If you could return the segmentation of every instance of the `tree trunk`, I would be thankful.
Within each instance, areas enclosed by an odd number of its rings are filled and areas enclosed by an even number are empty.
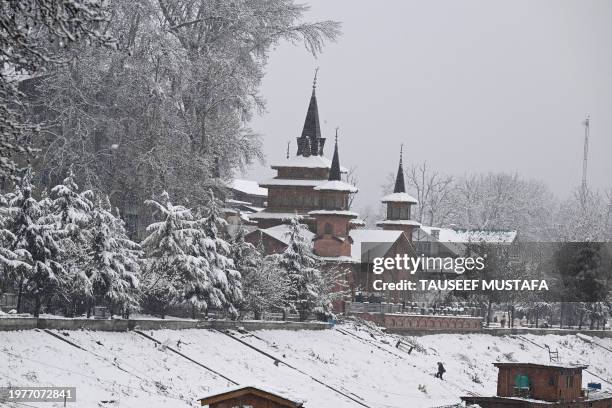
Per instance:
[[[35,305],[34,316],[38,318],[40,313],[41,303],[40,294],[37,293],[35,297]]]
[[[564,302],[561,302],[560,309],[559,326],[560,329],[564,328],[563,327],[563,321],[565,306]]]
[[[486,327],[489,327],[490,325],[491,316],[492,302],[490,298],[488,301],[487,311],[486,322]]]
[[[22,311],[22,305],[23,289],[24,277],[25,276],[21,275],[19,283],[18,295],[17,300],[17,313],[21,313]]]

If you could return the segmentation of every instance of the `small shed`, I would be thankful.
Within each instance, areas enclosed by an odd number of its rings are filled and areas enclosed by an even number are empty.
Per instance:
[[[288,399],[287,397],[275,392],[252,386],[245,386],[243,387],[230,389],[223,392],[199,399],[201,406],[207,406],[210,408],[230,408],[246,406],[254,408],[291,408],[304,407],[303,402]]]

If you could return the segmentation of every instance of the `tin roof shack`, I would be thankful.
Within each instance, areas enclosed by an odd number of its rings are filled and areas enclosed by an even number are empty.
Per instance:
[[[499,368],[497,388],[497,395],[492,397],[461,397],[468,405],[477,404],[483,408],[539,408],[555,406],[566,408],[612,408],[612,394],[600,392],[583,392],[581,387],[582,381],[582,370],[588,366],[548,365],[525,363],[493,363]]]
[[[225,392],[213,395],[200,399],[201,406],[207,406],[210,408],[232,408],[239,407],[262,408],[294,408],[303,407],[303,402],[291,400],[284,396],[259,388],[251,386],[246,386],[225,391]]]

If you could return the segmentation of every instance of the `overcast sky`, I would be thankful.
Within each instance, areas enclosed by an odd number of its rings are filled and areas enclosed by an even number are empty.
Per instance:
[[[272,53],[261,91],[267,102],[268,112],[252,121],[253,128],[262,134],[267,165],[253,167],[245,176],[260,181],[275,174],[268,166],[284,156],[288,140],[295,155],[295,137],[300,136],[309,99],[314,68],[320,66],[317,92],[322,131],[327,139],[326,156],[332,157],[334,127],[340,126],[340,157],[343,167],[357,166],[360,190],[357,197],[357,209],[369,204],[376,206],[387,174],[396,170],[400,143],[404,143],[404,160],[407,164],[425,161],[441,172],[459,176],[469,172],[514,172],[545,181],[557,195],[564,197],[581,182],[583,131],[582,122],[586,113],[591,114],[591,129],[588,180],[591,187],[612,188],[612,0],[514,0],[502,1],[480,0],[415,1],[309,0],[308,20],[332,19],[343,22],[343,34],[337,43],[331,43],[317,60],[300,47],[282,44]]]

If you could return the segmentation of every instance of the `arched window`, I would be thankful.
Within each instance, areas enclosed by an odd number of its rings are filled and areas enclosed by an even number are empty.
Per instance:
[[[324,233],[327,234],[333,234],[333,227],[331,223],[326,223],[324,227]]]

